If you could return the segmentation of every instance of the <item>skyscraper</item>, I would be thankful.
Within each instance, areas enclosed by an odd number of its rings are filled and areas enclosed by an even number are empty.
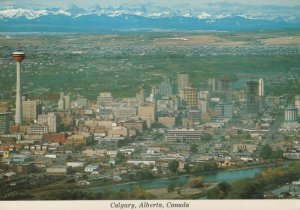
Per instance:
[[[195,88],[188,87],[184,87],[186,88],[181,89],[181,97],[185,102],[188,105],[189,109],[197,109],[197,92]]]
[[[145,103],[145,92],[144,87],[143,85],[141,89],[139,89],[139,91],[136,95],[136,100],[138,105],[141,105]]]
[[[104,107],[111,106],[113,104],[114,100],[111,94],[111,92],[100,92],[99,96],[97,98],[97,104]]]
[[[298,110],[298,114],[300,117],[300,95],[296,95],[298,96],[295,96],[295,108],[299,109]]]
[[[172,95],[173,95],[172,87],[172,83],[170,82],[169,78],[164,77],[163,81],[158,87],[158,95],[161,97],[167,96],[168,97]]]
[[[246,103],[247,111],[248,113],[253,115],[257,115],[259,110],[258,96],[259,86],[259,82],[257,81],[251,80],[253,81],[247,81],[246,86]]]
[[[209,79],[208,81],[209,91],[214,92],[216,91],[216,80],[214,79]]]
[[[24,123],[31,123],[35,120],[37,120],[37,116],[42,113],[42,110],[41,101],[37,100],[25,100],[27,101],[22,101],[22,103],[23,119]]]
[[[259,80],[259,91],[258,95],[260,96],[264,96],[264,80],[265,79],[261,78]]]
[[[57,117],[54,113],[51,112],[51,113],[46,114],[38,115],[38,124],[41,125],[47,125],[48,127],[49,132],[51,132],[56,133],[58,129],[58,125],[59,123]]]
[[[259,113],[262,113],[264,110],[265,105],[264,104],[265,93],[264,88],[264,80],[265,79],[261,78],[259,80],[259,88],[258,92],[259,98]]]
[[[156,121],[156,108],[155,104],[151,103],[146,103],[148,104],[142,104],[138,106],[138,115],[141,119],[145,120],[148,128],[150,128],[152,124],[152,123]]]
[[[208,85],[209,91],[214,92],[225,92],[229,90],[230,88],[230,81],[228,77],[224,77],[219,79],[212,78],[214,79],[209,79],[208,81]]]
[[[4,134],[9,132],[9,128],[10,122],[11,113],[7,112],[2,112],[4,113],[0,113],[0,134]]]
[[[182,93],[180,91],[184,88],[189,87],[189,75],[185,73],[180,73],[176,76],[178,76],[178,93]]]
[[[60,99],[58,101],[58,110],[63,111],[61,110],[66,110],[70,108],[70,96],[68,95],[64,95],[64,92],[61,92],[60,95]]]
[[[11,55],[13,59],[16,63],[16,109],[15,120],[15,124],[20,125],[22,124],[22,107],[21,90],[21,79],[20,70],[21,72],[20,66],[21,62],[25,59],[25,53],[19,50],[19,49]]]

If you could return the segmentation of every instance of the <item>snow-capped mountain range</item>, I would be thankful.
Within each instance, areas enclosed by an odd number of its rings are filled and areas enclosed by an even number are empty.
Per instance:
[[[116,8],[109,7],[103,8],[96,6],[89,9],[83,9],[74,5],[66,10],[61,8],[39,9],[36,10],[20,8],[0,10],[0,31],[16,31],[27,32],[31,30],[36,31],[78,31],[79,27],[81,32],[87,31],[116,30],[155,28],[163,29],[192,30],[254,30],[280,28],[300,28],[300,16],[295,15],[291,16],[276,15],[264,17],[263,15],[259,14],[255,16],[245,13],[212,12],[204,11],[169,10],[166,8],[148,9],[144,7],[130,8],[120,6]]]

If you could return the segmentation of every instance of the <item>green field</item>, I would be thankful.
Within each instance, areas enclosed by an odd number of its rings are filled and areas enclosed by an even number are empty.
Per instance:
[[[62,90],[73,95],[78,93],[90,99],[95,100],[100,91],[111,91],[114,97],[127,97],[134,96],[137,90],[141,85],[145,85],[147,91],[151,90],[150,86],[161,82],[163,76],[168,76],[176,83],[176,73],[181,72],[189,73],[192,85],[198,88],[203,89],[208,78],[219,77],[226,75],[237,77],[260,77],[271,78],[281,73],[300,73],[300,40],[298,44],[299,31],[268,31],[270,32],[234,33],[177,33],[171,34],[165,33],[107,35],[91,35],[69,34],[43,35],[30,35],[0,36],[0,82],[1,99],[8,99],[14,95],[15,75],[15,65],[9,56],[15,49],[19,42],[26,54],[26,59],[22,64],[22,76],[23,92],[29,96],[42,98],[49,93],[55,93]],[[267,44],[275,41],[279,43]],[[282,39],[282,43],[278,42]]]

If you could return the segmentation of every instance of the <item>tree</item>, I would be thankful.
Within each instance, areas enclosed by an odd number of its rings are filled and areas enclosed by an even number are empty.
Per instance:
[[[136,188],[134,188],[129,194],[129,199],[134,200],[141,200],[152,199],[156,198],[156,196],[152,194],[147,192],[144,188],[140,187]]]
[[[223,191],[219,190],[214,188],[215,189],[210,189],[207,193],[207,198],[210,199],[222,199],[226,198],[226,196]]]
[[[217,185],[217,189],[218,189],[226,194],[230,191],[230,189],[231,185],[229,183],[225,182],[222,182]]]
[[[116,156],[116,164],[119,164],[124,162],[126,158],[126,156],[122,153],[118,152]]]
[[[194,168],[194,172],[198,173],[201,172],[205,171],[216,170],[218,167],[216,163],[217,162],[211,161],[207,161],[209,162],[200,163],[196,164]]]
[[[208,133],[204,133],[201,139],[204,141],[210,141],[212,138],[213,137],[209,134]]]
[[[279,149],[275,151],[273,151],[270,145],[267,144],[263,146],[260,153],[260,156],[265,159],[279,159],[283,157],[283,151]]]
[[[271,147],[269,147],[271,146],[267,144],[263,146],[261,150],[260,155],[262,158],[267,159],[271,157],[272,153],[273,152]]]
[[[188,186],[192,187],[193,188],[198,188],[203,187],[203,178],[200,176],[196,177],[193,177],[188,180]]]
[[[228,198],[233,199],[259,199],[263,198],[263,194],[262,187],[257,180],[253,179],[241,179],[243,180],[238,180],[233,182],[231,186],[231,189],[228,194]]]
[[[197,153],[198,151],[197,145],[196,144],[192,144],[190,147],[190,152],[193,153]]]
[[[148,169],[144,169],[139,171],[135,174],[134,179],[137,180],[148,180],[153,179],[153,175],[151,171]]]
[[[168,186],[167,191],[169,192],[167,193],[174,192],[176,186],[172,183]]]
[[[169,170],[173,173],[176,173],[179,166],[179,161],[175,160],[173,160],[169,162],[168,165]]]
[[[190,167],[188,162],[184,164],[184,169],[188,174],[190,171]]]
[[[231,185],[225,182],[223,182],[219,183],[216,187],[217,188],[211,189],[207,192],[207,198],[210,199],[224,199],[226,198],[228,193],[230,190]]]

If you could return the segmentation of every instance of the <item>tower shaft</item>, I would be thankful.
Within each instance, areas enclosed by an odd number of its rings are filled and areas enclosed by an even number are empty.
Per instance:
[[[20,66],[21,62],[16,62],[16,109],[15,120],[15,124],[20,125],[22,124],[22,106],[21,89],[21,83]]]

